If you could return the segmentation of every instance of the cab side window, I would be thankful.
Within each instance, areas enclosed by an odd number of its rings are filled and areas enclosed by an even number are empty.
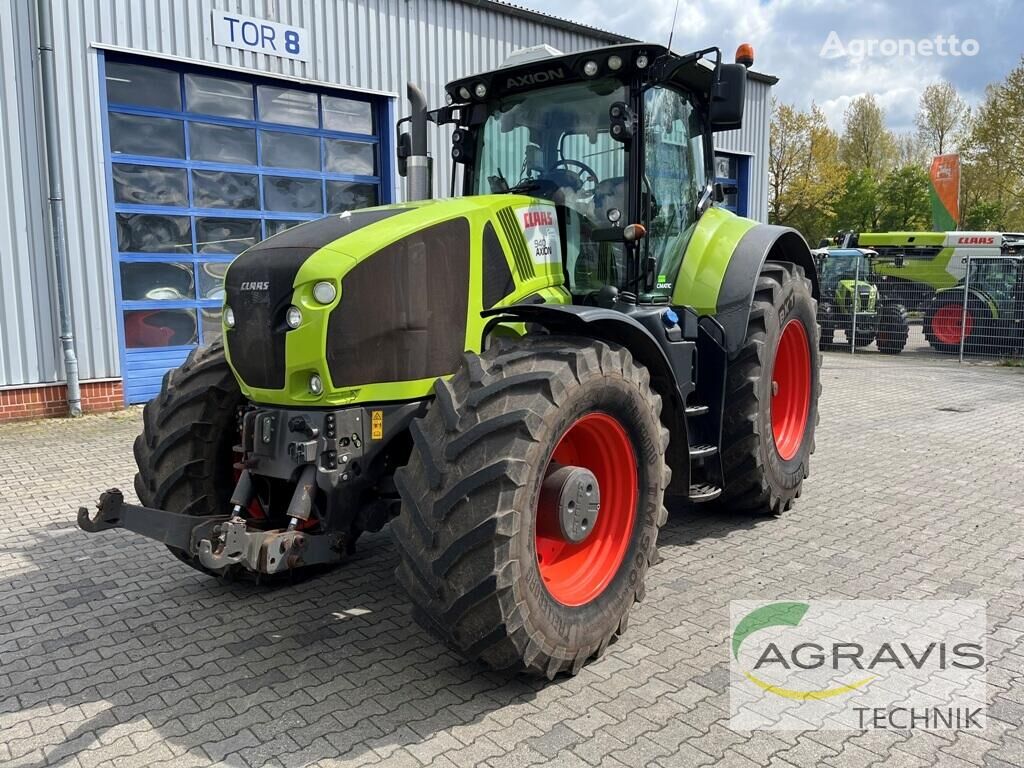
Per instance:
[[[646,210],[649,226],[645,244],[648,256],[655,258],[657,265],[656,293],[670,294],[687,243],[696,223],[696,205],[708,182],[701,115],[689,96],[666,87],[653,87],[646,92],[644,102],[644,144],[645,148],[644,177],[641,181],[641,206]]]

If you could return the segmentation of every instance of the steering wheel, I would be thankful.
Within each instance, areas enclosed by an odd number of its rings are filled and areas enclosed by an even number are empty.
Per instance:
[[[552,171],[563,168],[575,177],[576,185],[574,189],[583,196],[594,196],[599,179],[595,171],[587,164],[579,160],[563,158],[555,162],[550,170]]]

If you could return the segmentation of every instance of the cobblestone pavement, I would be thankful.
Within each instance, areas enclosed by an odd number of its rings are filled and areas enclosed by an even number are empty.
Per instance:
[[[505,678],[461,661],[414,626],[391,574],[397,556],[386,532],[365,537],[353,562],[307,583],[273,589],[216,583],[179,564],[159,545],[121,531],[89,536],[73,526],[74,509],[110,485],[132,486],[131,442],[141,423],[138,409],[110,416],[0,427],[0,764],[7,766],[307,765],[488,766],[562,765],[895,766],[1024,766],[1024,443],[1024,371],[828,354],[814,471],[795,510],[775,520],[676,510],[661,535],[661,562],[650,570],[646,601],[635,608],[627,636],[576,677],[550,684]],[[788,598],[976,598],[988,601],[989,725],[979,732],[732,732],[728,727],[728,600]]]

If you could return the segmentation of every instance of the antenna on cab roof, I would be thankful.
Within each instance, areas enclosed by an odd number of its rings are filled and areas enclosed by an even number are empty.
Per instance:
[[[676,0],[674,8],[670,31],[667,46],[666,46],[670,54],[676,23],[679,4],[679,0]]]

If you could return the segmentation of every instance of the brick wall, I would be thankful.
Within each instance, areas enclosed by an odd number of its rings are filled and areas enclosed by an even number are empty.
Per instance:
[[[65,384],[53,384],[18,388],[0,389],[0,422],[16,421],[35,418],[68,416]],[[81,382],[82,407],[84,413],[97,413],[118,410],[124,407],[123,383],[119,380]]]

